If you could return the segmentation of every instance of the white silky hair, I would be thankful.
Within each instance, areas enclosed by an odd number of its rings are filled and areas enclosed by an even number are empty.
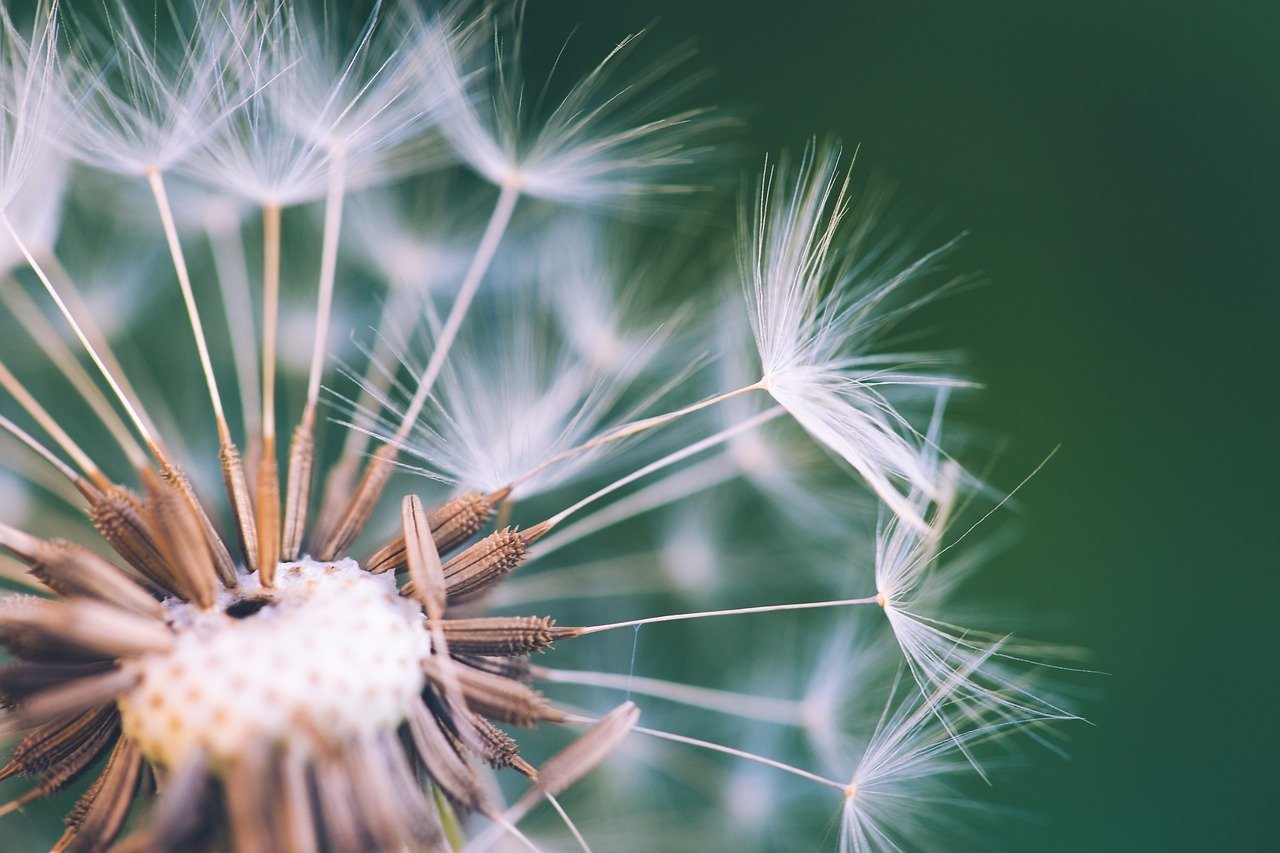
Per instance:
[[[766,170],[754,202],[740,219],[739,254],[751,326],[761,366],[763,385],[812,437],[853,468],[882,501],[908,524],[923,530],[924,520],[905,495],[912,489],[934,497],[937,486],[919,464],[920,435],[894,402],[906,392],[965,385],[960,379],[928,370],[940,360],[935,356],[917,353],[880,354],[873,349],[887,327],[918,302],[893,308],[888,299],[929,272],[943,249],[900,267],[895,253],[873,245],[861,253],[875,218],[855,223],[850,214],[849,177],[842,174],[840,147],[811,144],[795,168],[786,161]]]
[[[291,4],[256,4],[239,0],[229,3],[221,25],[231,42],[230,83],[222,82],[220,101],[231,106],[227,120],[182,166],[189,175],[262,204],[286,206],[317,199],[327,191],[334,166],[341,165],[345,186],[351,189],[378,184],[408,172],[442,165],[441,146],[427,144],[433,118],[419,91],[423,80],[417,70],[429,61],[411,45],[399,18],[387,17],[379,3],[363,28],[349,43],[306,12],[297,12]],[[414,142],[413,157],[404,156]]]
[[[952,843],[963,828],[956,812],[963,810],[971,815],[982,810],[981,802],[957,794],[947,784],[948,778],[971,771],[972,747],[1004,736],[1011,728],[1007,721],[977,719],[956,711],[956,691],[969,674],[962,668],[924,695],[909,686],[892,685],[889,699],[852,772],[842,808],[839,848],[843,853],[869,853],[882,850],[934,849],[949,832]],[[978,666],[983,662],[975,658],[967,665]]]
[[[549,109],[537,109],[522,76],[519,15],[495,14],[452,29],[458,38],[446,41],[447,26],[424,29],[425,52],[442,58],[431,77],[444,96],[440,117],[440,130],[464,162],[495,185],[515,187],[528,195],[580,206],[599,206],[645,195],[686,192],[693,188],[676,178],[709,152],[698,140],[714,122],[705,109],[678,110],[671,105],[683,95],[683,87],[673,83],[658,91],[655,84],[682,58],[674,56],[619,84],[613,77],[642,36],[629,35]]]
[[[421,465],[413,470],[464,488],[497,489],[531,471],[553,455],[577,446],[598,434],[631,410],[618,411],[628,387],[626,380],[587,362],[569,345],[551,317],[534,305],[517,305],[499,296],[485,301],[455,344],[453,355],[436,384],[427,413],[417,424],[401,448]],[[600,452],[577,453],[520,482],[513,494],[526,497],[553,489],[598,466]],[[384,416],[369,431],[383,440],[392,438],[401,408],[394,400],[383,399]],[[652,356],[648,351],[637,358],[641,361]],[[638,363],[632,376],[644,368]]]
[[[21,190],[36,166],[49,151],[63,127],[67,108],[63,88],[59,83],[59,62],[57,54],[58,26],[54,15],[38,11],[29,36],[25,37],[10,17],[7,8],[0,7],[0,212],[5,212]]]
[[[24,182],[8,206],[6,212],[23,242],[33,253],[40,255],[49,252],[54,245],[61,225],[63,206],[70,177],[70,165],[66,157],[55,148],[43,152],[32,169],[40,175],[39,182]],[[0,275],[24,265],[25,260],[15,241],[6,233],[0,233]]]
[[[102,7],[104,19],[99,28],[77,13],[71,19],[76,28],[74,50],[66,65],[66,82],[77,102],[67,121],[66,145],[75,157],[96,168],[126,174],[168,171],[219,132],[242,93],[230,84],[235,43],[218,0],[202,0],[194,5],[190,22],[181,18],[174,7],[156,15],[150,26],[140,24],[127,3],[117,0]],[[159,36],[154,27],[165,27]]]

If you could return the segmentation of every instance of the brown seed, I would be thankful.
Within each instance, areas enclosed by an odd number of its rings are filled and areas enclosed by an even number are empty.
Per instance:
[[[486,617],[466,619],[450,619],[443,622],[443,630],[450,650],[458,653],[497,656],[515,656],[543,650],[555,639],[554,620],[550,617],[516,617]]]
[[[469,492],[452,499],[432,511],[428,517],[428,523],[439,554],[443,557],[458,548],[485,526],[493,515],[493,504],[490,498],[478,492]],[[400,571],[407,567],[404,536],[400,536],[366,560],[366,567],[370,572],[379,573],[391,570]]]
[[[108,849],[124,824],[141,777],[142,755],[136,742],[120,737],[102,773],[77,804],[67,819],[69,829],[54,847],[54,851],[70,850],[79,853],[100,853]]]
[[[304,410],[302,417],[292,436],[288,459],[286,499],[281,554],[283,560],[289,562],[296,561],[300,554],[305,531],[315,455],[315,408],[309,404]]]
[[[518,745],[513,738],[478,714],[473,716],[477,732],[482,736],[481,757],[491,766],[497,769],[512,768],[531,778],[536,778],[537,770],[521,758],[518,752]]]
[[[536,785],[544,794],[554,796],[572,785],[592,771],[609,756],[622,740],[631,732],[639,719],[639,708],[628,700],[613,710],[580,736],[542,765]]]
[[[564,715],[550,705],[542,694],[523,683],[464,666],[453,668],[469,708],[488,718],[521,726],[531,726],[539,721],[558,722],[564,720]],[[435,659],[428,659],[423,666],[424,673],[431,682],[439,686],[444,686],[445,676],[442,663]]]
[[[478,808],[484,801],[484,790],[474,768],[458,750],[457,742],[441,721],[424,703],[415,702],[407,718],[410,734],[418,755],[431,777],[452,800],[470,809]]]
[[[60,601],[22,596],[0,602],[0,636],[19,649],[55,653],[59,651],[84,657],[113,659],[168,649],[173,641],[172,632],[163,622],[131,613],[90,599]]]
[[[169,568],[146,518],[141,499],[126,487],[115,486],[101,494],[100,499],[90,505],[90,518],[103,537],[119,555],[143,575],[173,595],[185,598]]]
[[[148,501],[144,508],[149,525],[169,573],[187,598],[201,607],[208,608],[214,604],[218,582],[218,571],[205,539],[200,516],[192,507],[191,500],[181,487],[163,479],[148,471],[143,471],[142,478]]]

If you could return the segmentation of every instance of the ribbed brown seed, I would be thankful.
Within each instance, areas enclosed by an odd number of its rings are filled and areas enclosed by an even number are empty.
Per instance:
[[[86,711],[115,700],[119,695],[135,686],[141,678],[138,674],[124,669],[116,669],[97,675],[91,676],[42,692],[23,704],[19,712],[11,718],[15,727],[27,727]]]
[[[113,853],[154,853],[158,851],[182,851],[200,849],[194,844],[210,816],[207,802],[210,794],[208,755],[199,748],[188,752],[177,766],[171,769],[164,779],[154,808],[148,818],[147,829],[132,834],[113,849]]]
[[[299,557],[305,532],[315,454],[315,409],[308,405],[304,410],[303,417],[292,435],[288,459],[285,511],[283,523],[281,560],[293,562]]]
[[[119,719],[114,706],[107,706],[98,712],[82,716],[76,722],[85,721],[78,726],[73,736],[66,737],[55,744],[48,744],[46,753],[38,756],[42,765],[39,770],[28,771],[28,776],[38,772],[42,774],[38,784],[15,802],[20,807],[58,792],[78,778],[99,759],[101,755],[119,739]]]
[[[592,771],[611,754],[618,745],[633,729],[639,717],[639,710],[635,704],[629,701],[617,707],[540,767],[537,789],[554,797]]]
[[[518,681],[529,681],[531,668],[527,657],[514,656],[493,657],[465,654],[453,654],[455,660],[471,668],[502,677]]]
[[[270,848],[270,818],[268,814],[269,803],[265,802],[269,779],[268,745],[262,741],[252,738],[241,751],[236,760],[223,768],[223,786],[234,849],[243,853],[266,853]]]
[[[400,745],[375,736],[360,738],[348,744],[345,753],[345,760],[356,801],[377,850],[404,850],[413,849],[421,844],[424,838],[423,830],[427,824],[422,815],[426,805],[419,799],[417,803],[403,791],[398,789],[392,775],[388,750],[401,751]]]
[[[364,841],[360,816],[353,803],[353,793],[350,787],[350,780],[338,755],[329,752],[318,755],[313,768],[313,775],[318,806],[316,812],[323,819],[325,840],[328,849],[342,853],[362,853],[367,847]]]
[[[478,492],[469,492],[452,499],[433,510],[427,518],[439,554],[443,557],[462,545],[486,525],[493,515],[493,506],[488,497]],[[407,567],[404,536],[400,536],[377,552],[365,562],[367,570],[376,574],[391,570],[400,571]]]
[[[450,650],[458,653],[497,656],[510,656],[523,655],[544,649],[555,639],[554,620],[550,617],[486,617],[466,619],[445,619],[442,624],[446,640]]]
[[[447,849],[438,811],[425,797],[422,784],[414,777],[404,746],[395,734],[383,732],[379,737],[387,781],[397,808],[412,836],[410,849],[434,850]]]
[[[173,595],[185,598],[166,563],[146,518],[141,500],[128,488],[117,486],[104,492],[90,507],[90,518],[109,545],[125,560],[143,575]]]
[[[450,605],[462,602],[506,576],[523,562],[526,551],[527,538],[522,531],[507,528],[493,533],[472,545],[445,563],[443,568]],[[415,591],[409,582],[402,590],[403,594],[414,595]]]
[[[454,667],[454,671],[468,705],[472,710],[490,719],[522,726],[531,726],[540,721],[555,722],[563,721],[564,715],[552,707],[542,694],[523,683],[467,667]],[[439,661],[429,658],[422,667],[429,680],[440,687],[444,684],[443,668]]]
[[[277,829],[279,836],[279,847],[292,853],[312,853],[320,848],[315,832],[317,819],[312,802],[309,770],[305,757],[296,751],[287,751],[275,762],[278,769],[278,812]]]
[[[189,511],[195,518],[217,578],[227,587],[234,587],[238,582],[235,565],[225,544],[204,509],[194,491],[192,484],[183,471],[167,459],[161,463],[161,475],[166,483],[174,487],[183,497]]]
[[[7,705],[15,704],[34,694],[85,676],[99,674],[115,666],[112,662],[103,661],[87,664],[55,663],[17,663],[0,667],[0,701]]]
[[[531,778],[537,777],[537,771],[520,756],[517,741],[477,713],[474,717],[475,726],[482,739],[482,748],[481,757],[492,767],[496,769],[511,768]]]
[[[58,593],[67,597],[80,596],[92,598],[142,615],[160,619],[166,614],[157,600],[124,571],[88,549],[62,540],[43,542],[29,557],[32,574]]]
[[[169,571],[188,599],[203,608],[210,608],[215,602],[218,582],[218,573],[203,532],[200,518],[192,508],[188,497],[179,486],[158,477],[148,471],[143,471],[142,478],[147,496],[145,510],[157,544]]]
[[[16,774],[31,776],[40,773],[65,761],[84,747],[98,734],[118,731],[119,717],[114,705],[105,705],[72,718],[43,725],[30,732],[14,747],[9,766],[0,775],[3,779]]]
[[[351,546],[365,527],[395,469],[394,460],[398,452],[394,446],[383,444],[370,458],[356,487],[356,491],[336,527],[321,546],[316,558],[323,561],[336,559],[350,550]]]
[[[128,738],[120,738],[103,772],[76,805],[67,819],[68,830],[55,846],[54,851],[69,850],[78,853],[99,853],[108,849],[122,827],[131,805],[141,777],[142,755],[136,743]]]
[[[14,596],[0,603],[0,638],[23,657],[49,657],[61,652],[80,657],[112,659],[130,655],[167,649],[172,641],[172,633],[162,622],[125,611],[90,599],[56,600],[25,596]]]
[[[456,738],[452,737],[443,723],[423,702],[417,702],[412,705],[407,721],[411,737],[420,759],[431,777],[453,801],[470,809],[476,808],[483,802],[483,789],[474,769],[458,751]]]
[[[241,453],[227,435],[221,443],[219,455],[225,485],[231,503],[232,513],[239,536],[242,554],[251,573],[257,571],[258,549],[256,522]]]

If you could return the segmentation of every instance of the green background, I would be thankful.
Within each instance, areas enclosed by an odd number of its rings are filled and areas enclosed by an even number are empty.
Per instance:
[[[1045,633],[1091,648],[1099,693],[1084,710],[1093,726],[1074,728],[1066,762],[1046,754],[990,792],[994,801],[1026,811],[1032,819],[997,822],[993,830],[1013,849],[1134,850],[1274,849],[1277,842],[1276,769],[1278,531],[1277,250],[1280,246],[1280,3],[1200,2],[740,2],[530,2],[526,45],[555,45],[577,24],[568,53],[595,57],[599,46],[658,19],[655,39],[669,45],[693,38],[700,63],[716,72],[706,90],[746,118],[747,160],[830,132],[860,147],[859,160],[896,180],[899,197],[937,216],[950,232],[969,231],[956,265],[983,273],[986,285],[949,300],[931,315],[938,341],[962,347],[988,390],[965,419],[1010,439],[994,479],[1010,488],[1059,442],[1061,452],[1023,491],[1025,537],[987,570],[988,584],[1028,614],[1044,614]]]

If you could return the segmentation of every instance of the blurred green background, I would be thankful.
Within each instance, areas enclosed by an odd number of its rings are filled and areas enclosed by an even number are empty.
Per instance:
[[[1090,647],[1101,688],[1085,712],[1093,726],[1074,728],[1067,761],[1041,754],[1029,771],[1005,778],[991,796],[1034,817],[997,823],[994,831],[1014,850],[1274,850],[1280,822],[1274,803],[1277,759],[1277,594],[1280,590],[1278,338],[1277,251],[1280,241],[1280,4],[1269,2],[843,2],[768,2],[533,0],[527,18],[527,45],[557,45],[577,25],[569,53],[596,56],[600,45],[657,20],[656,39],[667,45],[693,38],[701,64],[715,70],[708,92],[746,117],[749,167],[763,154],[830,132],[860,147],[860,164],[884,171],[917,209],[937,209],[945,229],[969,232],[955,266],[983,272],[986,285],[947,301],[932,316],[938,341],[963,348],[988,390],[965,418],[1010,440],[994,479],[1012,487],[1059,442],[1063,450],[1024,490],[1025,538],[988,568],[987,584],[1030,614],[1045,614],[1044,634]]]

